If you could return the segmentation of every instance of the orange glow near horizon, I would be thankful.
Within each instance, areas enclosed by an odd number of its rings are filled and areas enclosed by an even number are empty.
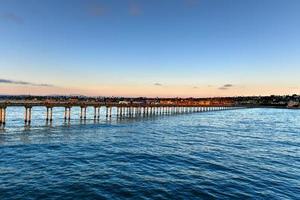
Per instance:
[[[98,96],[113,96],[136,97],[141,97],[139,96],[148,97],[207,97],[230,96],[247,96],[270,95],[280,95],[295,94],[300,93],[300,88],[296,87],[287,87],[265,86],[235,86],[229,87],[225,89],[220,89],[219,87],[209,86],[194,87],[190,86],[164,86],[146,85],[132,86],[134,85],[92,86],[86,88],[88,89],[80,88],[50,87],[30,86],[22,86],[16,85],[4,84],[0,86],[0,94],[5,95],[48,95],[75,95]]]

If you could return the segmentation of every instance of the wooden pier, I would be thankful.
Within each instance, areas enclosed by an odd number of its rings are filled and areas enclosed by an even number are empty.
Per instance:
[[[157,103],[153,104],[139,103],[113,103],[90,101],[24,101],[7,101],[3,102],[0,102],[0,128],[4,128],[6,124],[6,111],[7,107],[24,107],[24,124],[28,126],[31,124],[32,108],[35,107],[45,107],[46,111],[45,121],[51,123],[53,120],[53,108],[58,107],[64,107],[64,121],[71,121],[71,112],[73,107],[80,107],[80,120],[87,120],[87,107],[91,107],[94,108],[93,120],[100,120],[100,108],[103,107],[105,108],[105,113],[103,117],[108,118],[112,118],[112,111],[113,107],[116,110],[115,117],[120,118],[132,118],[152,116],[159,115],[164,115],[183,114],[199,112],[218,111],[222,110],[237,109],[241,107],[218,105],[202,105],[180,104],[163,104]]]

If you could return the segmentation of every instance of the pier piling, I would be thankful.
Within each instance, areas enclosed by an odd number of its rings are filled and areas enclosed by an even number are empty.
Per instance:
[[[0,128],[3,129],[4,129],[6,122],[6,107],[0,107]]]

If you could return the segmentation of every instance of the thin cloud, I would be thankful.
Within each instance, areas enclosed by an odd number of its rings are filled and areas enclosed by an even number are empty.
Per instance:
[[[231,84],[226,84],[222,87],[230,88],[228,87],[233,87],[233,85]]]
[[[193,89],[198,89],[200,87],[194,86],[193,85]]]
[[[139,4],[135,3],[136,2],[131,2],[129,5],[129,14],[133,16],[138,16],[142,14],[142,10]]]
[[[155,86],[162,86],[162,84],[160,83],[154,83]]]
[[[227,90],[229,88],[224,87],[220,87],[217,89],[222,90]]]
[[[5,84],[9,84],[22,85],[36,86],[47,87],[54,87],[53,85],[49,84],[43,84],[45,83],[39,84],[30,82],[20,81],[11,80],[5,79],[0,79],[0,85],[1,83]]]
[[[23,18],[13,13],[2,13],[4,14],[0,14],[0,20],[3,20],[12,22],[18,24],[23,24],[24,21]]]
[[[225,84],[217,89],[222,90],[226,90],[231,88],[234,86],[231,84]]]

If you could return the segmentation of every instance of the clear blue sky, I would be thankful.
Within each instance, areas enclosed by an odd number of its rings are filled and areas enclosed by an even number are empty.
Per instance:
[[[19,93],[34,94],[63,93],[67,94],[78,93],[93,95],[175,96],[209,96],[300,93],[300,12],[300,0],[97,0],[0,0],[0,93]],[[49,84],[54,86],[43,86],[39,84]]]

